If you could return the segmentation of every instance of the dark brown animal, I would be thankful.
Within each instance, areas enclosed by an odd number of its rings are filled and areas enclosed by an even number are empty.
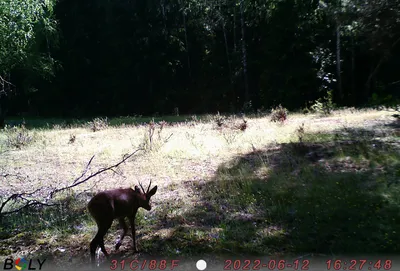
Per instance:
[[[133,188],[109,190],[98,193],[92,198],[88,204],[88,210],[96,222],[98,227],[98,232],[90,244],[91,263],[94,263],[95,259],[95,252],[99,245],[101,250],[108,259],[109,255],[104,246],[104,237],[108,230],[111,226],[114,219],[118,219],[123,231],[120,238],[115,245],[115,249],[118,250],[127,232],[127,226],[125,220],[127,216],[131,224],[134,253],[137,251],[136,245],[135,226],[135,218],[138,208],[141,207],[149,211],[151,210],[150,199],[157,191],[157,185],[150,190],[151,182],[146,192],[139,182],[142,192],[137,185],[133,191]]]

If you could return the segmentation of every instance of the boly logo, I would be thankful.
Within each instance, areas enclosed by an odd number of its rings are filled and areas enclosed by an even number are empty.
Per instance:
[[[15,261],[15,265],[16,269],[21,270],[22,270],[26,269],[27,265],[27,261],[23,258],[19,258]]]
[[[14,261],[13,259],[9,258],[7,258],[4,263],[3,270],[8,270],[13,269],[15,263],[15,268],[20,271],[23,270],[41,270],[46,259],[42,260],[36,259],[38,260],[34,260],[30,259],[30,260],[23,258],[19,258]]]

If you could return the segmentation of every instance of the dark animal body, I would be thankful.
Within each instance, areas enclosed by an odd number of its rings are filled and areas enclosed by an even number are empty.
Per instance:
[[[141,207],[149,211],[151,210],[150,199],[157,191],[157,186],[154,187],[149,191],[151,185],[151,181],[146,193],[141,184],[142,192],[137,185],[134,189],[130,188],[124,189],[117,189],[100,192],[93,197],[88,204],[88,208],[89,212],[97,224],[98,228],[98,232],[90,244],[91,262],[94,263],[95,259],[95,251],[99,246],[106,257],[110,257],[104,246],[104,237],[111,226],[114,219],[118,219],[123,231],[120,238],[115,245],[115,249],[118,250],[126,234],[128,228],[124,219],[128,217],[132,230],[133,248],[135,253],[137,250],[136,246],[135,225],[135,217],[138,210]]]

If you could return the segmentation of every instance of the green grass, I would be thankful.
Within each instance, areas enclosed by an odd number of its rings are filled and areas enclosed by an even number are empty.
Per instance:
[[[204,189],[203,197],[213,210],[213,215],[223,217],[221,238],[219,245],[215,245],[216,252],[228,247],[235,252],[253,255],[257,254],[314,252],[315,253],[391,253],[400,251],[400,238],[398,234],[400,230],[400,186],[399,181],[400,155],[399,150],[383,144],[373,148],[371,142],[365,141],[344,146],[337,142],[333,146],[318,148],[322,160],[325,153],[330,152],[330,158],[315,162],[311,162],[299,155],[295,155],[293,149],[312,150],[307,144],[289,143],[277,153],[266,150],[255,154],[247,154],[219,168],[217,176]],[[256,174],[262,167],[271,166],[267,159],[276,161],[273,171],[269,172],[268,178],[263,178]],[[220,206],[225,206],[229,210],[228,214],[221,210]],[[321,135],[321,140],[325,141],[326,137]],[[288,162],[287,157],[296,162]],[[346,161],[340,157],[350,157]],[[386,171],[376,171],[379,167]],[[362,159],[364,163],[357,163]]]
[[[47,129],[71,127],[83,127],[87,125],[96,118],[82,118],[78,119],[74,118],[46,118],[26,117],[24,118],[9,116],[6,121],[6,125],[18,126],[24,122],[27,129]],[[108,118],[109,125],[113,127],[118,127],[122,125],[136,125],[148,123],[153,120],[156,122],[165,121],[169,123],[183,123],[189,120],[192,120],[192,116],[188,115],[183,115],[179,116],[162,116],[158,117],[146,116],[126,116],[114,117]],[[206,120],[211,117],[207,115],[197,117],[198,120]],[[104,116],[99,118],[104,119]]]
[[[160,187],[154,198],[152,211],[140,210],[136,218],[138,247],[143,255],[173,257],[181,256],[212,255],[242,256],[271,255],[287,256],[311,253],[332,255],[343,254],[395,254],[400,252],[400,151],[398,132],[395,120],[379,112],[360,112],[356,113],[338,113],[326,118],[316,116],[290,115],[287,124],[280,125],[271,123],[268,117],[252,118],[246,131],[238,131],[230,127],[216,127],[213,116],[203,116],[196,122],[165,126],[162,139],[172,134],[171,140],[161,144],[155,151],[147,152],[121,167],[119,172],[96,179],[82,187],[92,192],[113,187],[131,186],[139,180],[146,183],[150,179]],[[139,123],[142,119],[119,119],[108,119],[108,126],[95,133],[85,128],[43,130],[34,128],[43,143],[37,142],[15,149],[5,147],[7,159],[0,160],[2,170],[27,173],[30,186],[45,185],[44,179],[53,184],[63,185],[78,175],[93,152],[108,153],[98,157],[99,161],[92,170],[112,163],[120,158],[120,153],[146,140],[147,127],[125,127],[120,124]],[[88,259],[87,248],[97,229],[86,210],[87,201],[93,193],[84,193],[79,196],[77,191],[72,191],[72,197],[60,197],[57,201],[61,206],[28,209],[18,214],[2,217],[0,234],[0,257],[19,254],[16,244],[31,250],[34,255],[41,253],[56,257],[54,249],[60,247],[65,248],[85,263]],[[115,222],[105,238],[106,248],[118,257],[131,257],[131,237],[126,237],[118,255],[113,249],[119,230]],[[9,180],[3,184],[5,193],[16,184]],[[68,143],[70,134],[76,134],[75,143]],[[45,163],[35,159],[41,150]],[[229,134],[235,134],[234,140],[226,140]],[[298,129],[305,122],[304,131]],[[7,139],[1,134],[0,142]],[[33,250],[40,245],[41,250]]]

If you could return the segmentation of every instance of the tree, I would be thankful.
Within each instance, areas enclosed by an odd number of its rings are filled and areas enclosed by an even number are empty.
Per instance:
[[[245,27],[244,12],[243,1],[245,0],[240,0],[240,6],[241,22],[242,46],[243,67],[244,82],[245,88],[245,93],[244,95],[245,99],[245,103],[248,103],[249,101],[249,93],[247,69],[247,57],[246,48],[245,31]]]
[[[48,53],[50,42],[56,40],[56,23],[53,17],[53,10],[54,0],[2,0],[0,3],[0,128],[4,127],[4,120],[7,112],[9,96],[14,88],[11,79],[11,72],[17,67],[22,66],[35,72],[44,75],[48,75],[52,74],[54,61]],[[43,46],[43,41],[45,41],[45,46]]]
[[[343,24],[344,18],[343,14],[345,11],[346,5],[351,1],[345,0],[343,4],[341,0],[337,0],[331,3],[321,0],[319,3],[321,8],[325,9],[326,11],[332,18],[335,23],[336,45],[336,69],[337,89],[339,100],[343,99],[342,79],[341,56],[341,29]]]
[[[369,51],[372,57],[370,72],[365,83],[365,95],[370,96],[371,94],[372,84],[378,73],[382,68],[383,65],[392,57],[392,53],[400,43],[400,35],[398,34],[400,29],[400,0],[394,0],[389,1],[377,0],[368,1],[368,4],[364,4],[359,0],[357,0],[359,8],[359,21],[362,28],[362,33],[365,37],[367,41]]]

